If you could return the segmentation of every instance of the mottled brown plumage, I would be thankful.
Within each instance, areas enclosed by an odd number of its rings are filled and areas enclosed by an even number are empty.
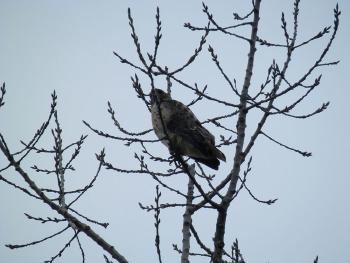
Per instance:
[[[201,124],[191,110],[181,102],[174,100],[165,92],[159,89],[156,89],[151,92],[151,99],[152,125],[157,136],[169,149],[169,141],[165,138],[168,136],[172,143],[173,148],[172,150],[178,154],[187,156],[212,168],[213,169],[217,170],[220,163],[219,160],[226,161],[225,155],[215,147],[215,137],[205,128]],[[159,107],[160,109],[162,118],[165,127],[163,127],[159,112]]]

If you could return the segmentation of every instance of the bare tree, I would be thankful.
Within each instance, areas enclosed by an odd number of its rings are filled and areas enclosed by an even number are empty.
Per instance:
[[[158,62],[157,57],[162,35],[159,7],[156,12],[156,33],[153,53],[145,53],[141,47],[130,8],[127,13],[132,37],[140,63],[133,62],[118,52],[113,53],[121,62],[133,68],[137,73],[130,78],[138,99],[144,102],[146,109],[150,110],[149,93],[155,89],[155,78],[164,79],[169,95],[175,84],[194,94],[193,100],[189,103],[188,107],[205,100],[225,106],[230,113],[208,118],[201,125],[214,125],[221,131],[219,147],[226,147],[233,157],[233,164],[230,172],[219,181],[198,163],[177,153],[173,142],[169,136],[163,138],[169,142],[170,152],[169,156],[159,156],[150,150],[150,145],[159,144],[160,140],[149,137],[153,129],[133,133],[122,127],[110,102],[108,102],[108,112],[114,125],[119,131],[119,135],[111,134],[95,127],[85,120],[84,124],[94,133],[108,140],[116,140],[124,143],[126,147],[133,147],[140,150],[134,155],[138,168],[132,169],[121,168],[107,160],[105,149],[95,156],[98,162],[96,172],[89,181],[79,189],[66,190],[65,177],[67,171],[76,171],[72,164],[76,159],[87,136],[83,134],[77,141],[64,146],[62,138],[62,129],[58,118],[56,93],[53,91],[50,111],[47,119],[36,132],[29,142],[21,141],[23,148],[16,152],[8,148],[5,137],[0,132],[0,149],[7,160],[7,164],[0,168],[0,180],[12,187],[33,198],[42,201],[58,214],[58,217],[41,218],[26,214],[27,218],[42,223],[53,223],[66,225],[59,231],[39,240],[19,245],[6,245],[12,249],[35,245],[53,238],[67,231],[71,231],[71,237],[59,252],[46,262],[52,262],[57,258],[75,241],[79,244],[83,263],[85,260],[84,249],[79,240],[80,234],[84,233],[109,254],[104,256],[105,262],[112,262],[109,257],[121,262],[128,262],[126,258],[114,247],[93,230],[92,225],[108,228],[108,223],[99,222],[79,212],[74,206],[85,193],[94,186],[102,168],[125,174],[146,174],[157,182],[154,206],[139,203],[141,209],[154,213],[155,245],[159,263],[164,261],[160,250],[161,234],[161,211],[170,208],[184,208],[181,247],[173,243],[174,250],[181,254],[181,263],[190,262],[190,256],[201,256],[214,263],[228,262],[241,263],[245,262],[236,239],[232,241],[231,249],[225,246],[225,234],[229,207],[242,190],[246,190],[255,201],[269,205],[273,204],[277,199],[260,200],[246,184],[252,161],[251,150],[260,135],[265,137],[277,145],[308,158],[312,154],[284,144],[264,131],[269,117],[276,115],[288,118],[307,119],[326,110],[329,102],[324,103],[311,112],[299,115],[294,113],[295,108],[320,85],[321,74],[310,82],[310,78],[323,67],[338,64],[339,61],[324,61],[338,31],[340,11],[337,4],[334,10],[334,24],[324,28],[306,40],[298,40],[299,24],[299,0],[294,0],[292,30],[288,30],[285,14],[281,15],[281,25],[284,35],[284,43],[273,43],[259,35],[260,4],[262,0],[254,0],[251,4],[251,11],[244,15],[234,14],[235,24],[227,26],[220,25],[207,5],[203,3],[203,12],[207,18],[207,24],[199,27],[185,22],[185,28],[203,33],[193,53],[180,67],[173,69]],[[232,97],[225,100],[209,95],[210,88],[206,85],[202,88],[181,79],[179,73],[189,68],[206,47],[220,74],[232,91]],[[237,38],[249,46],[245,75],[242,87],[237,87],[236,80],[230,78],[227,70],[223,68],[213,46],[206,46],[210,35],[223,34],[228,38]],[[311,42],[328,36],[330,37],[319,56],[303,74],[294,80],[288,76],[288,69],[295,50],[307,47]],[[285,50],[285,59],[281,62],[273,61],[267,69],[266,78],[259,87],[251,86],[256,51],[258,47],[275,48]],[[22,166],[22,161],[32,153],[53,155],[53,168],[43,168],[34,164],[31,168],[33,172],[51,174],[56,178],[56,184],[51,188],[42,188]],[[215,232],[212,244],[206,244],[201,238],[192,219],[199,211],[207,209],[216,213]],[[187,192],[183,192],[170,184],[166,179],[176,174],[184,174],[188,177]],[[247,116],[254,111],[260,112],[260,119],[256,124],[252,134],[247,133]],[[163,192],[172,192],[177,194],[184,202],[161,202],[161,188]],[[25,186],[18,185],[3,174],[13,168],[24,180]],[[48,132],[50,126],[54,146],[39,147],[39,142],[43,135]],[[0,107],[4,106],[5,84],[1,86]],[[138,74],[143,74],[148,78],[149,84],[142,84]],[[191,245],[191,235],[201,251],[195,252]],[[237,28],[247,28],[247,34],[237,33]],[[288,105],[280,106],[281,99],[290,101]],[[223,120],[230,120],[231,126],[224,125]],[[166,126],[162,120],[163,132],[167,135]],[[73,149],[68,160],[63,157]],[[161,102],[156,101],[159,111]],[[317,256],[314,262],[319,261]]]

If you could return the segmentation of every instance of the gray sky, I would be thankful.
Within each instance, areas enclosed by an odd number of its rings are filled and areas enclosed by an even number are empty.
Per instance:
[[[99,128],[117,134],[107,113],[107,100],[112,102],[122,125],[137,132],[151,127],[150,117],[142,102],[137,99],[130,80],[135,71],[120,62],[111,52],[115,50],[130,60],[138,63],[127,20],[127,7],[131,8],[143,50],[152,51],[155,31],[155,11],[158,4],[161,13],[163,36],[159,52],[159,62],[172,68],[182,65],[198,45],[201,34],[183,28],[184,21],[201,26],[206,22],[200,1],[86,1],[1,1],[0,3],[0,82],[6,81],[6,103],[0,113],[0,129],[13,151],[20,148],[19,139],[28,141],[48,114],[51,91],[56,90],[58,97],[58,109],[65,143],[69,144],[83,134],[90,134],[82,153],[75,164],[76,172],[67,175],[67,183],[73,188],[88,182],[98,167],[93,154],[106,147],[107,160],[120,167],[131,168],[135,166],[133,155],[139,148],[126,148],[120,143],[100,138],[90,132],[82,123],[84,119]],[[315,92],[296,110],[297,114],[312,111],[324,102],[331,101],[328,111],[307,120],[284,119],[280,117],[271,118],[265,129],[267,133],[288,145],[312,152],[313,157],[305,158],[283,149],[262,137],[258,139],[253,151],[252,173],[247,184],[260,199],[279,198],[274,206],[260,205],[244,191],[231,206],[226,233],[226,245],[238,238],[246,262],[312,262],[317,254],[322,262],[349,262],[350,233],[348,151],[350,147],[349,138],[348,100],[350,93],[346,80],[349,72],[349,1],[339,1],[342,12],[340,30],[326,61],[342,60],[337,67],[321,68],[322,82]],[[104,170],[94,187],[76,206],[83,214],[111,224],[107,230],[94,228],[132,262],[155,262],[153,215],[140,210],[137,203],[152,204],[154,199],[155,183],[148,176],[119,174]],[[42,203],[28,197],[0,182],[1,211],[0,238],[0,262],[41,262],[56,254],[70,237],[71,233],[37,246],[14,251],[5,248],[4,244],[11,243],[20,244],[41,238],[65,226],[46,225],[26,220],[24,212],[43,217],[55,215]],[[207,40],[214,48],[230,77],[236,78],[238,87],[242,86],[248,51],[246,43],[214,33]],[[189,83],[208,84],[209,94],[237,102],[229,88],[219,75],[205,47],[198,60],[180,76]],[[301,3],[299,43],[325,27],[333,23],[334,0],[305,0]],[[280,27],[280,14],[285,11],[287,22],[292,22],[292,1],[262,1],[260,35],[275,42],[283,42],[283,33]],[[179,262],[179,257],[172,249],[172,243],[181,244],[182,209],[161,211],[161,246],[165,262]],[[296,80],[320,53],[326,42],[321,40],[296,52],[289,73],[290,81]],[[264,80],[267,67],[274,58],[280,64],[286,55],[283,50],[259,47],[252,85],[258,86]],[[224,25],[232,24],[232,12],[246,13],[249,1],[227,1],[219,4],[215,1],[206,1],[217,20]],[[211,247],[216,218],[214,213],[199,212],[193,220],[204,241]],[[51,185],[56,179],[34,173],[29,167],[34,163],[48,169],[53,164],[52,160],[31,154],[25,163],[27,171],[43,187]],[[201,120],[226,112],[223,108],[201,102],[192,109]],[[82,236],[88,262],[103,262],[101,249]],[[76,243],[56,262],[79,262],[80,256]],[[232,148],[225,148],[227,163],[221,165],[217,181],[228,173],[231,167],[234,153]],[[188,91],[174,84],[172,97],[188,103],[194,97]],[[175,176],[167,181],[172,185],[184,190],[188,179],[184,176]],[[162,189],[162,202],[177,201],[178,197]],[[257,116],[248,117],[248,139],[255,126]],[[167,151],[162,144],[151,147],[154,152],[166,156]],[[43,146],[54,143],[48,133],[39,146]],[[149,80],[139,74],[144,89],[149,90]],[[7,177],[21,183],[16,174],[8,172]],[[159,87],[164,87],[165,81],[162,77],[156,82]],[[190,262],[207,262],[202,258],[193,258]],[[213,126],[207,126],[214,134],[219,135]],[[0,157],[1,168],[5,159]]]

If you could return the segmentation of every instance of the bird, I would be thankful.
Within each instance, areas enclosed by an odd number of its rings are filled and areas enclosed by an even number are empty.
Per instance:
[[[156,135],[161,141],[172,152],[183,156],[187,156],[217,171],[220,163],[219,160],[226,161],[226,157],[215,145],[215,137],[205,128],[202,125],[193,112],[185,105],[182,102],[172,99],[170,95],[161,89],[152,88],[150,95],[152,123],[153,129]]]

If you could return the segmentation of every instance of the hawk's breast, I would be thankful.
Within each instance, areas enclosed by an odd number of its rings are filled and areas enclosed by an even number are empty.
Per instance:
[[[161,114],[162,118],[165,126],[170,120],[172,114],[172,110],[168,107],[166,103],[162,102],[159,106],[156,103],[152,105],[151,111],[152,117],[152,124],[154,131],[159,139],[161,139],[162,143],[169,147],[169,145],[168,140],[165,139],[166,137],[164,130],[166,127],[163,127],[159,112],[159,108],[160,106]],[[168,131],[167,130],[167,135],[171,136]]]

